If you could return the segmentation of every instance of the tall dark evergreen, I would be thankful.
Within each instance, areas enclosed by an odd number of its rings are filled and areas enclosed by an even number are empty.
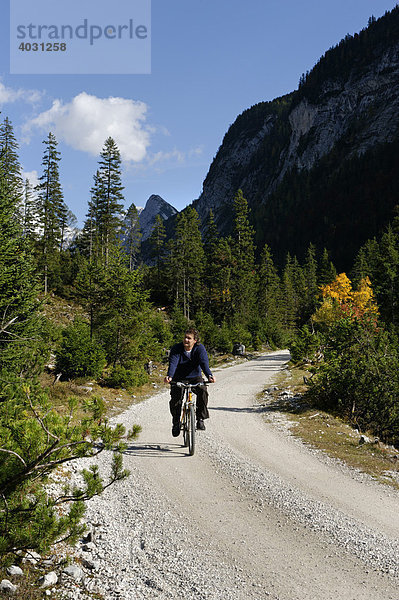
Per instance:
[[[96,233],[100,241],[105,262],[107,263],[111,245],[115,242],[122,227],[123,201],[124,201],[123,190],[124,189],[121,179],[121,159],[119,150],[115,142],[112,137],[108,137],[104,145],[99,163],[99,168],[96,175],[94,187],[92,191],[96,217]]]
[[[316,255],[316,250],[313,244],[310,244],[307,251],[305,262],[303,269],[303,275],[305,280],[304,285],[304,293],[302,309],[302,320],[307,321],[316,310],[317,302],[319,291],[317,278],[318,266]]]
[[[256,287],[255,264],[254,231],[249,222],[249,210],[247,200],[244,198],[242,190],[238,190],[237,194],[234,200],[234,214],[235,214],[232,249],[234,266],[231,284],[232,304],[235,316],[239,319],[248,319],[252,316],[255,304]]]
[[[292,256],[288,253],[282,275],[281,288],[282,301],[281,305],[282,311],[282,324],[288,332],[292,332],[295,327],[297,315],[297,298],[295,286],[295,268]]]
[[[45,146],[42,163],[43,169],[43,174],[39,179],[40,183],[35,187],[38,197],[38,223],[40,231],[39,251],[40,249],[39,265],[43,273],[44,281],[44,292],[47,293],[48,289],[53,285],[60,251],[63,246],[63,237],[65,230],[65,220],[68,209],[65,204],[59,176],[59,169],[60,153],[57,149],[57,142],[55,136],[50,132],[47,139],[43,142]]]
[[[202,280],[205,263],[198,213],[192,207],[188,207],[177,216],[175,237],[172,241],[169,259],[169,278],[171,288],[174,292],[174,300],[177,307],[182,310],[184,317],[188,320],[194,316],[195,310],[201,306],[203,293]]]
[[[159,290],[163,287],[162,283],[161,272],[162,265],[164,261],[166,252],[165,243],[166,234],[164,222],[161,216],[157,213],[155,221],[149,240],[151,247],[151,258],[155,260],[156,274],[156,289]]]
[[[268,245],[266,243],[261,254],[258,269],[258,290],[257,299],[258,313],[260,317],[268,322],[277,323],[281,315],[281,305],[280,278],[277,269],[274,264],[272,254]]]
[[[372,278],[374,284],[378,302],[385,321],[391,323],[397,327],[399,326],[399,236],[390,225],[380,239],[377,268]]]
[[[318,274],[318,281],[319,285],[322,285],[330,283],[334,281],[336,277],[337,273],[336,269],[330,258],[328,250],[324,248],[321,259],[320,260]]]
[[[213,250],[212,262],[208,263],[209,273],[207,273],[208,287],[208,298],[209,304],[208,309],[214,318],[216,322],[220,324],[224,321],[233,317],[232,280],[233,280],[234,264],[232,249],[231,239],[220,238]]]
[[[40,354],[37,350],[41,343],[40,330],[40,320],[37,314],[37,296],[36,281],[33,272],[33,265],[30,254],[27,250],[21,227],[15,216],[19,199],[14,187],[10,185],[10,178],[7,170],[9,165],[7,153],[0,156],[0,370],[5,370],[18,375],[31,374],[42,361]]]
[[[128,256],[129,264],[129,269],[132,270],[137,267],[139,253],[142,234],[141,233],[138,215],[138,211],[133,202],[128,210],[125,218],[123,227],[124,233],[124,242],[125,250]]]
[[[217,257],[217,249],[219,241],[219,236],[216,224],[214,218],[213,210],[210,210],[208,216],[205,228],[204,237],[204,245],[205,259],[206,263],[204,276],[205,292],[205,303],[208,312],[211,312],[214,307],[214,301],[217,301],[217,297],[216,288],[219,284],[217,270],[218,272]]]
[[[4,192],[12,202],[15,208],[15,213],[21,222],[22,217],[21,212],[21,207],[23,199],[23,182],[21,174],[21,168],[18,155],[18,145],[14,133],[12,125],[7,116],[0,126],[0,154],[2,165],[4,181],[3,179]]]
[[[34,196],[32,186],[29,179],[25,179],[22,208],[22,227],[23,235],[31,244],[36,239],[38,222],[37,211],[37,203]]]

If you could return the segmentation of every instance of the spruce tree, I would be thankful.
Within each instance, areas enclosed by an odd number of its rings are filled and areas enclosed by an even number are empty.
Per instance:
[[[258,313],[262,319],[276,323],[278,322],[281,315],[281,305],[280,278],[277,269],[274,264],[272,255],[269,246],[265,244],[260,257],[258,272],[258,290],[257,299]]]
[[[367,276],[373,281],[375,276],[378,272],[379,264],[378,265],[380,249],[376,238],[367,241],[360,249],[355,259],[352,271],[352,279],[355,285],[359,284],[360,281]]]
[[[21,222],[22,218],[23,182],[21,175],[21,168],[18,155],[18,145],[14,133],[12,125],[7,116],[0,126],[0,154],[3,172],[3,186],[4,192],[13,204],[16,216]]]
[[[218,287],[220,283],[218,280],[217,249],[219,241],[219,237],[218,232],[214,218],[213,211],[210,209],[208,216],[204,234],[205,269],[204,277],[205,289],[205,303],[208,312],[212,312],[212,302],[217,300],[217,296],[216,287]]]
[[[243,196],[242,190],[238,190],[237,194],[234,200],[234,211],[235,215],[232,248],[234,265],[231,284],[232,304],[235,317],[240,321],[246,322],[250,319],[254,312],[256,288],[254,244],[254,230],[249,221],[249,210],[247,201]]]
[[[328,250],[324,248],[321,259],[320,259],[318,275],[318,284],[323,285],[328,284],[335,280],[336,276],[337,276],[337,272],[331,260],[330,261]]]
[[[203,285],[202,281],[205,263],[203,245],[199,227],[200,223],[198,215],[194,208],[188,207],[177,216],[175,238],[172,240],[168,266],[170,285],[174,292],[176,306],[182,310],[184,317],[188,320],[194,316],[195,310],[201,306],[203,291]]]
[[[124,222],[124,246],[129,259],[129,269],[133,270],[137,265],[140,247],[141,238],[142,236],[138,216],[138,211],[133,202],[127,212]]]
[[[375,281],[375,289],[377,296],[377,300],[383,317],[386,322],[399,326],[399,235],[396,234],[390,225],[382,236],[379,247],[377,268],[373,278],[373,284]]]
[[[209,303],[208,310],[216,322],[219,324],[233,316],[232,289],[232,274],[234,270],[234,263],[231,239],[220,238],[213,250],[212,263],[208,263],[209,272],[208,283],[208,301]]]
[[[305,263],[303,269],[303,273],[305,281],[305,285],[303,303],[303,312],[302,317],[303,321],[307,321],[315,311],[316,309],[319,292],[317,277],[318,267],[316,256],[316,250],[313,244],[310,244],[307,251]]]
[[[107,264],[110,248],[117,238],[122,226],[123,200],[124,202],[123,189],[121,178],[121,159],[119,150],[115,142],[112,137],[108,137],[104,145],[99,163],[99,168],[95,177],[95,185],[92,191],[95,210],[95,231],[100,241],[105,262]]]
[[[23,236],[31,243],[37,238],[37,226],[38,222],[37,211],[37,204],[33,194],[33,189],[29,179],[25,179],[23,198],[22,219],[22,226]]]
[[[282,275],[281,287],[282,303],[281,302],[282,310],[282,321],[284,326],[289,332],[293,332],[296,323],[297,315],[297,299],[295,287],[295,269],[293,260],[290,254],[288,252],[285,265]]]
[[[15,217],[18,200],[18,196],[13,191],[5,166],[8,162],[0,157],[0,370],[5,369],[19,375],[29,373],[34,370],[37,364],[41,365],[42,359],[37,349],[41,344],[41,321],[37,314],[37,293],[36,282],[33,272],[33,263],[22,234],[21,226]],[[41,352],[44,358],[46,354],[44,348]]]
[[[43,141],[45,148],[42,161],[43,175],[39,178],[40,182],[35,188],[38,194],[38,217],[40,232],[39,249],[40,253],[39,264],[43,272],[44,280],[44,290],[45,294],[53,284],[60,251],[63,245],[63,237],[65,229],[65,216],[68,210],[64,202],[59,175],[59,169],[60,153],[57,149],[57,142],[55,136],[50,132],[47,139]]]
[[[156,276],[155,286],[158,293],[163,287],[163,283],[161,275],[161,268],[165,258],[165,251],[166,253],[165,243],[166,233],[163,218],[157,213],[155,221],[149,240],[151,248],[151,258],[155,260]]]

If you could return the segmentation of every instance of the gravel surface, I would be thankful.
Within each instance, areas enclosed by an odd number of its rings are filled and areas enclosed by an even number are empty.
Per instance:
[[[210,389],[210,419],[205,432],[198,432],[196,455],[189,458],[180,438],[171,438],[167,391],[131,408],[116,419],[130,429],[134,422],[144,426],[139,440],[129,444],[124,461],[131,472],[130,477],[112,486],[100,497],[89,501],[86,518],[91,534],[85,544],[80,543],[74,556],[83,565],[84,577],[62,575],[63,598],[92,598],[98,593],[107,600],[160,599],[260,600],[270,598],[284,600],[399,600],[399,502],[397,493],[328,459],[291,437],[288,429],[266,422],[255,400],[256,394],[270,383],[289,358],[287,353],[276,352],[216,372],[217,382]],[[106,471],[111,456],[99,456],[100,469]]]

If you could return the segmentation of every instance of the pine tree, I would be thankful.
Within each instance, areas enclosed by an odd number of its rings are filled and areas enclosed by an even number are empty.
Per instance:
[[[36,282],[33,272],[33,264],[30,254],[27,249],[20,224],[15,217],[19,195],[14,194],[6,168],[8,168],[7,158],[4,154],[0,159],[0,370],[6,370],[18,375],[22,375],[34,371],[37,364],[41,365],[46,353],[45,349],[37,351],[43,341],[40,334],[41,326],[41,321],[37,314],[37,293]]]
[[[232,275],[234,268],[234,261],[232,253],[232,248],[231,239],[220,238],[213,251],[212,263],[208,263],[209,274],[208,281],[209,304],[208,310],[218,324],[232,317],[233,313],[232,296]]]
[[[373,282],[376,291],[378,304],[380,307],[382,316],[386,322],[392,323],[397,327],[399,324],[399,237],[393,230],[390,225],[382,236],[379,247],[377,268],[373,278]]]
[[[109,252],[112,245],[116,241],[122,226],[123,200],[124,200],[121,178],[121,159],[119,150],[114,140],[109,136],[104,145],[99,163],[99,168],[95,177],[95,184],[92,190],[93,200],[93,207],[95,207],[95,231],[100,243],[105,262],[107,264]]]
[[[330,261],[328,250],[324,248],[322,256],[320,260],[319,266],[318,279],[318,284],[322,285],[330,283],[335,280],[336,276],[337,276],[337,272],[331,260]]]
[[[161,266],[164,260],[165,256],[165,243],[166,233],[163,218],[157,213],[155,221],[149,240],[151,247],[151,258],[156,260],[156,271],[157,275],[156,282],[156,287],[158,291],[163,287],[161,277]]]
[[[38,217],[41,234],[39,245],[41,255],[39,261],[44,274],[44,292],[47,293],[49,285],[49,279],[52,286],[51,278],[54,277],[57,266],[59,252],[62,248],[63,244],[63,236],[65,228],[65,216],[68,210],[64,202],[62,190],[59,177],[59,169],[58,164],[60,160],[60,153],[57,149],[57,142],[55,136],[50,132],[47,139],[44,140],[45,148],[42,162],[43,170],[43,175],[39,178],[40,184],[35,188],[38,194]]]
[[[211,209],[209,212],[204,234],[205,269],[204,278],[205,290],[205,304],[208,312],[212,312],[212,303],[216,300],[217,302],[217,293],[216,289],[220,283],[218,279],[217,249],[218,248],[219,238],[218,232],[214,218],[213,212]]]
[[[261,254],[258,272],[258,293],[257,297],[258,313],[261,318],[277,323],[281,315],[281,305],[280,278],[276,269],[269,246],[266,243]]]
[[[288,252],[285,266],[283,271],[281,284],[282,304],[282,321],[284,326],[288,331],[292,332],[295,327],[297,316],[297,299],[295,287],[295,269],[291,255]]]
[[[246,322],[253,314],[254,310],[256,289],[255,268],[254,243],[254,231],[249,222],[249,210],[247,201],[243,196],[242,190],[238,190],[237,194],[234,200],[234,208],[235,216],[232,248],[234,264],[234,269],[232,273],[232,277],[231,288],[233,311],[238,320]]]
[[[360,249],[354,261],[354,266],[352,270],[353,280],[355,284],[359,283],[361,279],[367,276],[373,279],[378,270],[379,245],[376,238],[367,241]]]
[[[317,305],[317,299],[319,292],[317,277],[318,267],[316,256],[316,251],[314,245],[310,244],[307,251],[306,258],[303,270],[303,274],[305,279],[305,286],[303,304],[303,313],[302,317],[304,321],[308,320],[315,310]]]
[[[28,178],[25,181],[23,198],[22,221],[22,227],[23,235],[29,242],[33,242],[36,238],[37,234],[37,225],[38,221],[37,214],[37,204],[33,194],[33,188]]]
[[[99,287],[99,303],[94,323],[96,334],[102,341],[106,350],[108,363],[114,367],[118,364],[128,367],[132,366],[133,361],[140,359],[144,363],[151,355],[150,345],[148,341],[150,336],[149,328],[146,323],[147,300],[148,294],[143,285],[143,276],[140,269],[130,270],[129,265],[126,260],[126,253],[119,243],[110,249],[107,267],[101,274],[101,283]]]
[[[142,238],[138,216],[138,211],[133,202],[127,212],[124,222],[124,244],[129,260],[129,269],[132,270],[137,266],[138,257],[140,248],[141,236]]]
[[[18,145],[14,133],[12,125],[7,116],[0,126],[0,154],[3,172],[3,188],[6,195],[14,205],[16,215],[21,223],[21,205],[23,197],[23,181],[21,175],[21,168],[18,155]]]
[[[203,288],[202,281],[205,263],[203,246],[199,227],[200,223],[198,215],[194,208],[189,207],[178,215],[176,225],[176,232],[171,244],[171,250],[169,258],[169,276],[171,288],[173,289],[175,298],[175,303],[183,312],[184,317],[188,320],[194,315],[196,308],[200,307],[203,294]]]

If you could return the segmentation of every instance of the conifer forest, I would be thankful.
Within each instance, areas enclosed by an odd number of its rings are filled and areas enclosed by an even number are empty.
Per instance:
[[[231,200],[232,226],[227,235],[219,232],[211,210],[203,223],[191,204],[176,216],[171,233],[159,215],[143,254],[137,210],[133,204],[126,213],[119,147],[111,137],[105,140],[88,198],[86,219],[80,232],[71,240],[74,217],[63,199],[62,156],[52,132],[43,140],[42,175],[35,189],[22,179],[16,139],[11,122],[5,117],[0,126],[0,553],[6,562],[15,551],[30,548],[45,552],[56,539],[76,540],[80,533],[85,500],[127,475],[122,463],[124,428],[110,426],[102,399],[94,396],[81,403],[72,396],[62,411],[55,408],[40,376],[50,367],[63,380],[94,380],[106,387],[135,390],[147,381],[146,363],[161,363],[173,342],[179,341],[188,324],[196,326],[210,356],[231,354],[234,343],[241,342],[249,353],[289,347],[293,363],[306,365],[311,375],[306,393],[311,403],[344,418],[362,431],[370,431],[388,444],[399,445],[399,211],[382,233],[357,249],[356,259],[342,272],[337,271],[327,249],[311,244],[302,250],[301,258],[287,253],[283,262],[276,262],[270,245],[257,246],[248,200],[239,188]],[[58,498],[47,496],[44,485],[49,474],[65,462],[84,456],[92,457],[106,449],[114,451],[114,461],[107,479],[102,479],[94,467],[85,471],[81,488],[66,489]],[[46,307],[56,297],[77,306],[76,317],[67,324],[57,322]],[[140,428],[136,427],[129,434],[136,437]]]

